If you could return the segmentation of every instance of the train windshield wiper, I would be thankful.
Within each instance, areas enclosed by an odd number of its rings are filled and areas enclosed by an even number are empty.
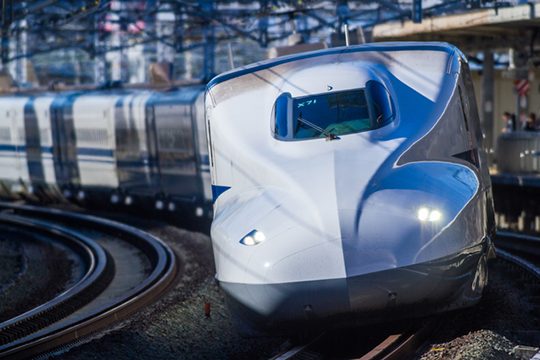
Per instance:
[[[333,133],[329,132],[328,132],[324,129],[318,126],[299,116],[297,120],[303,123],[317,131],[320,132],[326,137],[327,141],[335,140],[339,140],[340,138]]]

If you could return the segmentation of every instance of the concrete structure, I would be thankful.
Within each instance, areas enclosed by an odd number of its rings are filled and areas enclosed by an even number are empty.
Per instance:
[[[504,111],[517,112],[519,117],[524,117],[527,112],[537,112],[540,106],[540,96],[537,72],[533,67],[535,52],[540,46],[535,44],[540,26],[540,3],[531,3],[512,7],[473,11],[461,14],[423,19],[422,24],[409,21],[380,24],[374,27],[372,35],[374,41],[442,41],[454,44],[462,50],[480,52],[484,53],[483,71],[474,73],[475,90],[485,138],[485,144],[488,149],[493,147],[497,137],[504,126],[501,116]],[[520,63],[512,57],[510,68],[504,72],[494,70],[493,52],[513,49],[512,54],[525,54],[525,60]],[[520,98],[513,89],[515,79],[527,79],[532,80],[528,97]]]
[[[478,50],[484,48],[500,49],[512,47],[517,48],[530,46],[531,35],[540,25],[540,2],[512,7],[471,11],[466,13],[433,18],[424,18],[422,23],[414,23],[410,21],[380,24],[374,27],[372,36],[375,41],[443,41],[451,43],[464,50]]]

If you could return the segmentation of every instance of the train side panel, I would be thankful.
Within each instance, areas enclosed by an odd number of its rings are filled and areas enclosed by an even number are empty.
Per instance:
[[[28,173],[28,169],[26,165],[26,157],[24,133],[24,109],[25,105],[28,101],[28,97],[12,97],[8,99],[2,99],[2,111],[0,111],[0,167],[2,170],[2,180],[3,190],[6,196],[13,197],[18,197],[20,193],[25,191],[23,184],[28,185],[29,181]]]
[[[73,104],[73,116],[76,135],[77,151],[77,158],[79,166],[81,187],[91,187],[114,188],[118,187],[118,181],[115,157],[115,153],[114,106],[119,97],[117,96],[91,96],[79,97]]]
[[[30,93],[26,95],[7,96],[0,98],[0,105],[4,110],[0,114],[0,197],[7,199],[24,198],[46,202],[71,201],[96,205],[114,203],[146,207],[150,205],[158,210],[177,211],[202,216],[210,213],[211,193],[207,146],[204,130],[204,85],[192,85],[162,92],[150,90],[101,90],[88,92]]]
[[[156,154],[155,160],[156,164],[152,171],[157,171],[157,178],[159,182],[159,188],[168,208],[172,210],[178,206],[195,207],[197,216],[203,216],[203,185],[201,179],[201,173],[197,129],[195,118],[196,114],[194,104],[203,91],[202,87],[194,87],[175,92],[155,94],[147,107],[147,112],[151,117],[147,123],[150,127],[147,136],[154,139],[148,142],[150,150],[150,163],[152,164],[152,153]]]

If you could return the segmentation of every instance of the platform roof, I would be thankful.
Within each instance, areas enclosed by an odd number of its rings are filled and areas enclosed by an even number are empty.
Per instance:
[[[531,44],[540,41],[540,3],[535,3],[503,8],[479,10],[460,14],[422,19],[422,23],[414,23],[410,21],[388,23],[377,25],[373,28],[373,40],[378,42],[383,41],[442,41],[451,43],[465,50],[479,50],[483,48],[500,49],[512,47],[517,48],[529,48]]]

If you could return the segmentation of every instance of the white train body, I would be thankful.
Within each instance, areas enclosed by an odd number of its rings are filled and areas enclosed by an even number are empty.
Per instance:
[[[76,138],[77,150],[77,161],[79,165],[80,181],[81,186],[100,186],[116,188],[119,184],[114,153],[116,147],[115,140],[115,124],[114,120],[115,112],[115,105],[121,96],[112,96],[106,97],[89,95],[76,99],[73,105],[73,118]]]
[[[285,332],[313,330],[320,327],[359,324],[431,313],[476,304],[479,300],[488,275],[485,264],[494,230],[491,188],[474,94],[466,59],[455,47],[440,43],[394,43],[356,46],[319,51],[269,60],[217,76],[206,88],[207,127],[211,156],[210,162],[214,200],[214,220],[211,231],[218,280],[242,329],[251,332]]]
[[[76,91],[36,93],[32,92],[0,97],[0,183],[0,197],[7,199],[26,198],[45,201],[72,201],[102,205],[151,207],[160,210],[181,211],[198,216],[211,215],[211,190],[204,116],[204,85],[190,85],[160,92],[150,90],[108,89],[93,91]]]

